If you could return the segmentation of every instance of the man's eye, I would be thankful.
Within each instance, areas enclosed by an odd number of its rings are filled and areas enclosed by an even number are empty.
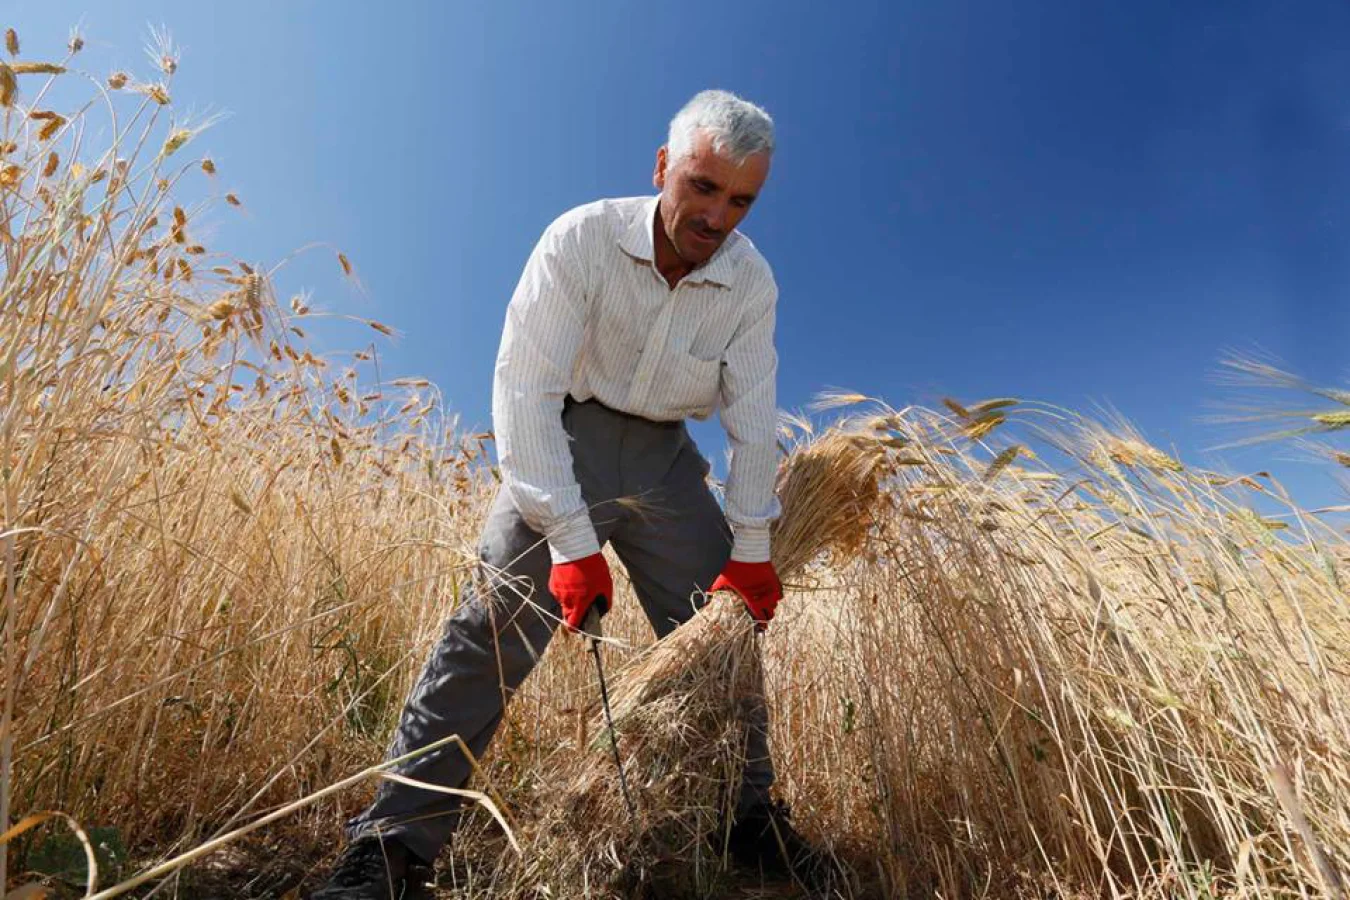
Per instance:
[[[706,194],[711,192],[712,187],[709,183],[701,181],[695,181],[692,186],[701,193]]]

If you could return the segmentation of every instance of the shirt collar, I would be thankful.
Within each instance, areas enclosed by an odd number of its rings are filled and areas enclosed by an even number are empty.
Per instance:
[[[659,195],[650,198],[644,203],[619,240],[620,247],[631,256],[654,264],[654,230]],[[732,286],[738,262],[740,235],[734,230],[708,261],[688,274],[684,280],[692,283],[711,282],[726,287]]]

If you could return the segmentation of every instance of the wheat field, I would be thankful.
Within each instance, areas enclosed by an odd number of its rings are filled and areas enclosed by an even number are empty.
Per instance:
[[[176,117],[170,47],[151,76],[82,72],[78,36],[62,60],[28,60],[11,31],[0,67],[0,448],[3,452],[3,707],[0,711],[0,869],[6,889],[41,883],[55,896],[114,895],[140,872],[187,854],[126,896],[302,896],[337,850],[342,820],[367,802],[402,699],[440,626],[475,577],[477,529],[496,488],[490,435],[460,433],[431,382],[380,376],[392,327],[348,315],[358,351],[316,356],[306,330],[321,311],[302,295],[282,300],[285,266],[251,264],[199,243],[203,220],[241,207],[212,162],[192,152],[202,126]],[[1169,456],[1126,427],[1030,400],[1006,398],[928,409],[836,394],[809,415],[783,416],[785,466],[823,461],[799,508],[852,508],[839,527],[786,515],[775,542],[807,549],[791,561],[787,597],[755,653],[765,672],[779,785],[799,828],[839,861],[838,897],[1342,897],[1350,844],[1350,550],[1340,532],[1291,503],[1271,475],[1225,476]],[[594,672],[578,641],[558,641],[516,699],[474,786],[484,795],[441,862],[445,897],[578,896],[575,869],[556,830],[559,761],[584,755],[596,712]],[[629,684],[657,649],[628,586],[620,583],[606,653],[617,685]],[[1350,424],[1350,393],[1331,391],[1291,431],[1333,432]],[[680,882],[686,896],[756,895],[712,863]],[[867,490],[840,498],[838,473],[863,459]],[[1292,375],[1246,363],[1240,372],[1293,387]],[[57,84],[86,98],[73,110],[50,103]],[[347,256],[323,246],[337,271],[355,277]]]

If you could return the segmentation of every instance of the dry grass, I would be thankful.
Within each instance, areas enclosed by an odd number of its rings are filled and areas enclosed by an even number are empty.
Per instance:
[[[0,309],[0,444],[4,461],[4,799],[16,813],[51,807],[119,829],[126,845],[174,849],[314,789],[380,758],[393,701],[407,689],[418,653],[454,599],[467,570],[461,547],[486,472],[473,466],[481,445],[443,430],[435,395],[424,387],[376,382],[373,346],[340,360],[316,358],[303,342],[310,315],[299,299],[284,307],[273,297],[273,273],[199,248],[195,235],[209,226],[207,206],[187,198],[213,195],[214,181],[180,143],[171,155],[160,136],[181,131],[153,97],[97,91],[101,99],[46,138],[32,124],[52,79],[20,73],[18,95],[3,113],[15,181],[0,192],[4,254]],[[117,138],[105,149],[81,145],[84,129],[108,128]]]
[[[625,585],[608,620],[622,748],[641,788],[639,825],[625,824],[595,712],[594,672],[575,642],[559,641],[515,700],[485,770],[527,846],[517,859],[485,812],[472,815],[448,858],[447,890],[460,897],[557,895],[582,878],[616,891],[651,882],[663,865],[708,866],[682,890],[717,890],[715,855],[703,844],[737,772],[738,684],[763,665],[780,786],[802,828],[851,869],[842,896],[1342,897],[1341,873],[1350,858],[1347,548],[1343,537],[1287,503],[1269,476],[1225,477],[1184,464],[1120,425],[1106,427],[1052,407],[1006,399],[934,410],[876,408],[813,439],[789,422],[801,493],[788,479],[776,548],[790,592],[769,632],[756,639],[734,603],[722,601],[657,647]],[[153,85],[118,72],[86,110],[49,110],[49,82],[80,77],[72,58],[0,67],[6,152],[0,159],[0,448],[4,465],[2,819],[59,808],[94,834],[113,826],[137,859],[163,858],[363,770],[380,757],[404,692],[464,581],[492,480],[479,440],[446,431],[430,384],[381,380],[372,347],[343,360],[307,349],[308,301],[276,302],[277,272],[219,256],[198,240],[219,192],[215,165],[191,158],[195,129],[169,119],[176,57],[167,45]],[[268,828],[297,858],[320,858],[365,794],[357,789]],[[55,818],[7,844],[13,876],[56,844]],[[108,148],[83,143],[91,122],[115,135]],[[1321,408],[1307,418],[1322,433],[1342,426]],[[830,441],[845,441],[835,462],[813,469]]]

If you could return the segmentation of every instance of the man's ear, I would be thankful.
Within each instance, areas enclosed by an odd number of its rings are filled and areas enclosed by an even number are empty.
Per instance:
[[[657,151],[655,167],[653,175],[653,185],[659,190],[663,190],[665,185],[666,171],[668,159],[668,147],[662,146]]]

